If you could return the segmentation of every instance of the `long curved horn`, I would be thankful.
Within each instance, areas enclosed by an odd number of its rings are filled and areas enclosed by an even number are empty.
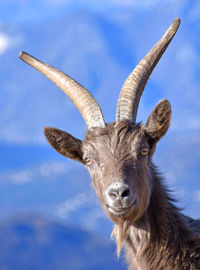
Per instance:
[[[93,96],[89,93],[90,92],[77,82],[61,71],[51,66],[46,64],[43,62],[24,52],[20,52],[19,58],[25,62],[38,70],[42,73],[59,87],[71,100],[80,112],[86,123],[89,129],[96,127],[104,127],[105,124],[101,110],[99,106]]]
[[[117,123],[123,120],[129,120],[135,123],[136,119],[137,111],[140,99],[146,84],[153,70],[172,39],[176,32],[180,24],[180,18],[175,18],[171,25],[162,37],[156,44],[149,52],[139,63],[126,80],[123,86],[118,100],[116,116],[116,123]]]

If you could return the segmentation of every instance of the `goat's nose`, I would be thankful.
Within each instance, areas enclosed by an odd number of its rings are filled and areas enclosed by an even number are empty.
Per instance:
[[[116,183],[113,183],[108,189],[108,194],[110,198],[112,201],[119,200],[123,200],[129,197],[130,193],[130,189],[129,189],[128,185],[119,183],[120,184]]]

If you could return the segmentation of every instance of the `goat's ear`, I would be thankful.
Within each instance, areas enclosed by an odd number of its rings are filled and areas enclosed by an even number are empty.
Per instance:
[[[71,135],[61,130],[55,128],[45,127],[44,129],[44,133],[48,141],[53,148],[58,152],[64,156],[74,160],[79,160],[77,161],[83,162],[82,157],[82,141],[77,139]]]
[[[151,113],[147,121],[145,126],[147,134],[149,135],[152,140],[156,142],[161,139],[162,136],[164,136],[168,129],[170,125],[171,117],[171,106],[168,100],[164,99],[157,104]]]

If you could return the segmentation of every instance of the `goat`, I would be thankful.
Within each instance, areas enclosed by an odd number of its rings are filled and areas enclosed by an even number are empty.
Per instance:
[[[165,134],[170,126],[171,114],[171,106],[168,100],[164,99],[159,102],[151,113],[146,123],[136,123],[136,116],[140,98],[150,75],[178,29],[180,22],[179,18],[175,18],[165,34],[141,61],[131,73],[123,85],[117,105],[116,121],[110,124],[105,123],[100,107],[90,93],[82,86],[61,71],[38,60],[25,52],[20,52],[20,59],[37,69],[51,80],[71,99],[82,115],[88,127],[84,140],[82,141],[65,132],[55,128],[45,127],[44,132],[47,140],[54,149],[66,157],[81,162],[88,170],[91,177],[93,186],[104,210],[114,223],[113,235],[116,239],[118,256],[123,244],[125,248],[126,256],[130,269],[147,270],[200,270],[200,222],[184,215],[174,204],[174,200],[165,186],[161,177],[152,161],[152,157],[157,143]]]

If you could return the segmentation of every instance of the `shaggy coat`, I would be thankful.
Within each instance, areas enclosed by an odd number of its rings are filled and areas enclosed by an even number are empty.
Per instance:
[[[178,208],[174,205],[174,201],[171,197],[163,182],[162,178],[155,167],[152,162],[152,156],[155,150],[155,146],[158,139],[153,138],[149,134],[145,125],[141,124],[133,124],[123,120],[119,125],[114,124],[108,125],[104,128],[97,128],[87,131],[84,141],[78,141],[73,137],[62,131],[49,128],[45,130],[45,134],[50,143],[56,150],[65,155],[73,154],[75,158],[82,162],[87,168],[93,181],[92,184],[100,200],[101,204],[105,211],[115,224],[112,235],[116,238],[119,254],[122,243],[124,243],[127,259],[131,270],[200,270],[200,221],[194,220],[183,215]],[[117,181],[125,181],[137,195],[138,201],[134,208],[129,212],[124,215],[118,216],[113,215],[108,209],[105,197],[105,192],[110,184]],[[141,156],[140,151],[143,147],[148,148],[148,156]],[[89,156],[93,162],[88,165],[85,162]]]

